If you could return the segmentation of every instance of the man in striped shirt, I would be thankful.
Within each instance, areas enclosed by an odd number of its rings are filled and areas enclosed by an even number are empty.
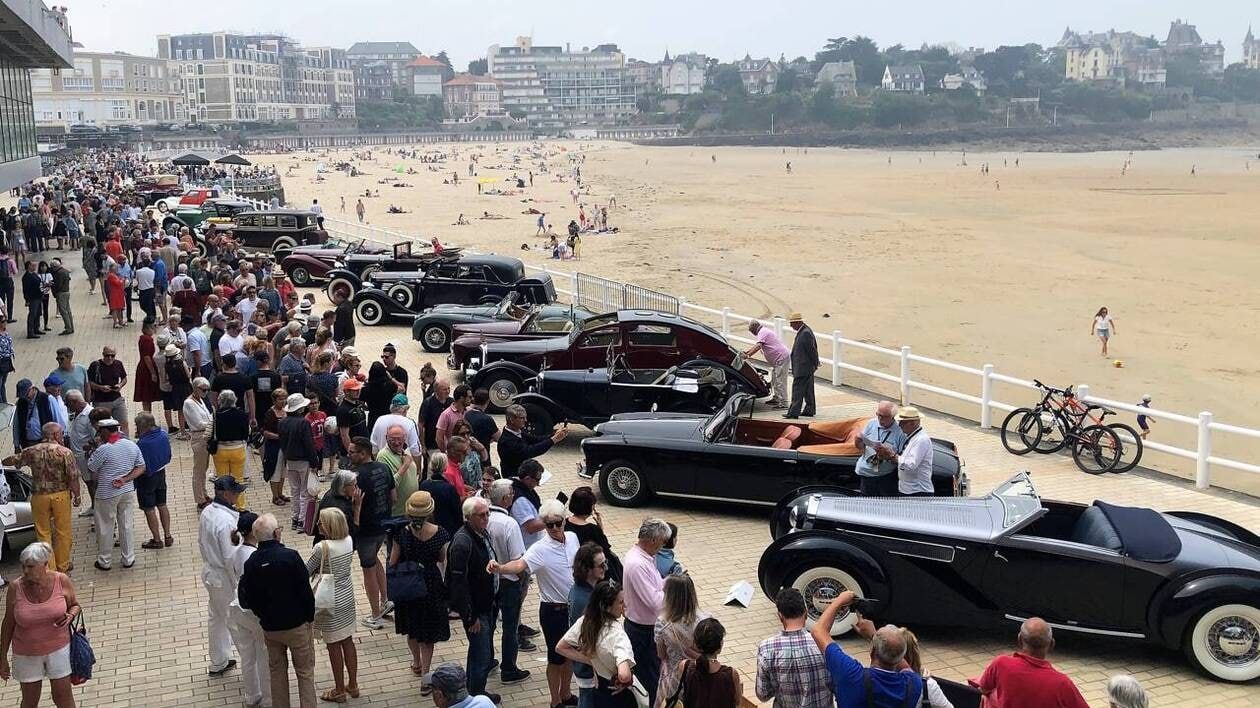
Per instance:
[[[779,591],[775,601],[783,632],[759,643],[757,654],[756,695],[761,702],[773,699],[773,708],[830,708],[835,705],[831,685],[831,680],[822,654],[805,628],[807,615],[805,601],[799,590],[786,586]]]
[[[95,520],[98,550],[98,557],[94,564],[99,571],[111,570],[115,526],[117,523],[123,568],[131,568],[135,563],[133,523],[133,514],[138,505],[134,480],[145,472],[145,464],[140,448],[119,432],[120,421],[109,418],[97,422],[98,446],[88,459],[87,466],[97,480],[97,490],[95,506]]]

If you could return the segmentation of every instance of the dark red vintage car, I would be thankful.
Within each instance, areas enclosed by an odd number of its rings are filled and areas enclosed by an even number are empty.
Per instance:
[[[295,285],[305,287],[326,279],[330,271],[343,267],[347,258],[359,254],[373,256],[387,253],[387,249],[377,246],[368,246],[365,240],[349,241],[337,238],[330,238],[325,243],[293,248],[282,260],[281,267]]]
[[[474,389],[486,388],[490,391],[491,403],[496,409],[505,406],[545,369],[580,369],[605,367],[612,356],[618,358],[630,369],[667,369],[699,362],[724,369],[730,380],[742,382],[742,389],[759,397],[769,395],[769,390],[761,374],[746,361],[740,352],[729,346],[719,333],[705,325],[674,314],[640,310],[622,310],[589,318],[566,336],[535,339],[488,341],[466,337],[453,342],[448,367],[463,372],[466,380]]]

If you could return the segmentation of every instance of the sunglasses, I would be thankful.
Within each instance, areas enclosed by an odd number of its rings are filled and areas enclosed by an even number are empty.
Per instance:
[[[102,358],[106,359],[115,358],[116,354],[104,354],[103,353]]]
[[[545,527],[549,529],[556,529],[563,528],[565,522],[562,520],[559,521],[545,522]]]

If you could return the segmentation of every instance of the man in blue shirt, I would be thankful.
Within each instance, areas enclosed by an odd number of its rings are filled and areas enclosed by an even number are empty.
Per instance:
[[[875,418],[867,422],[857,442],[857,446],[860,454],[856,467],[856,472],[859,477],[861,495],[866,496],[878,496],[893,497],[898,496],[898,487],[897,466],[892,460],[878,457],[874,444],[885,444],[894,450],[900,449],[906,437],[896,422],[895,417],[896,405],[890,401],[879,401]]]
[[[136,444],[140,449],[145,466],[144,474],[134,480],[139,507],[145,515],[151,538],[140,546],[146,549],[158,549],[171,546],[174,542],[167,502],[166,469],[172,458],[172,450],[168,433],[157,425],[152,413],[142,411],[135,416],[136,432]]]
[[[837,614],[848,607],[857,597],[851,590],[840,593],[829,605],[811,630],[811,635],[819,649],[824,655],[826,667],[831,677],[838,708],[903,708],[919,705],[923,687],[922,678],[910,670],[905,660],[906,646],[900,629],[890,624],[871,634],[870,667],[865,667],[856,659],[847,655],[831,637],[832,626]],[[868,632],[874,625],[859,621],[858,626],[865,626]]]

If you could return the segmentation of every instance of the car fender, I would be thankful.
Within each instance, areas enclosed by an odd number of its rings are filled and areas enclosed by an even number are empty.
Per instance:
[[[328,271],[325,276],[330,283],[334,280],[341,278],[346,280],[352,283],[356,292],[362,291],[362,281],[352,270],[341,268],[335,268]],[[327,289],[328,285],[323,286]]]
[[[852,540],[832,531],[803,531],[782,536],[771,544],[762,554],[758,568],[758,577],[762,590],[768,597],[773,598],[784,585],[789,575],[802,566],[818,565],[831,559],[860,576],[868,596],[886,602],[889,597],[889,584],[886,572],[873,555]]]
[[[329,265],[328,261],[314,257],[304,253],[291,253],[282,260],[282,267],[286,268],[298,265],[305,266],[313,271],[317,268],[321,271],[328,269],[329,272],[338,271],[344,271],[344,269],[329,269]]]
[[[807,501],[810,496],[817,494],[856,496],[860,493],[856,490],[824,484],[814,484],[797,488],[785,495],[776,503],[769,520],[769,526],[772,541],[786,534],[788,529],[791,510]]]
[[[540,406],[548,412],[556,423],[572,421],[578,421],[579,417],[572,411],[545,395],[535,392],[528,392],[519,394],[513,398],[513,402],[519,404],[531,403]]]
[[[524,383],[537,378],[537,371],[514,361],[500,360],[483,365],[474,376],[470,385],[472,391],[483,387],[489,377],[497,372],[507,371],[513,373]]]
[[[1186,631],[1191,627],[1191,623],[1205,610],[1222,604],[1243,603],[1255,606],[1260,605],[1260,574],[1235,571],[1204,570],[1191,577],[1179,579],[1157,592],[1148,609],[1148,625],[1156,635],[1147,638],[1173,648],[1179,648]]]
[[[402,308],[383,291],[379,289],[371,288],[365,288],[358,291],[355,295],[353,303],[356,307],[364,300],[372,300],[380,304],[385,315],[389,317],[404,316],[410,314],[414,315],[415,313]]]

